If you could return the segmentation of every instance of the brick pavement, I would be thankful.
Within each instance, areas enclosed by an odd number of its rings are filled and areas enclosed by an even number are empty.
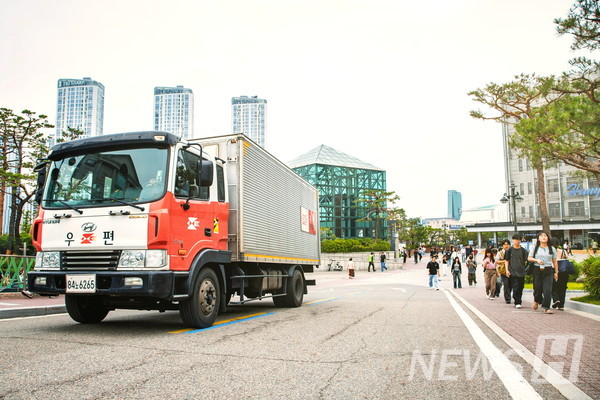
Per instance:
[[[566,379],[577,377],[570,381],[592,398],[600,400],[600,317],[593,315],[572,311],[567,308],[563,311],[556,310],[554,315],[544,314],[541,307],[535,312],[531,307],[534,298],[532,292],[523,292],[523,308],[515,309],[513,304],[506,304],[502,296],[492,301],[487,299],[482,271],[478,270],[477,276],[478,286],[468,287],[466,268],[463,268],[462,281],[463,289],[453,289],[452,278],[449,273],[440,283],[440,287],[453,291],[485,315],[493,322],[534,354],[540,355],[543,350],[542,360],[547,364],[558,363],[554,369],[560,373],[562,363],[562,374]],[[404,271],[410,273],[422,273],[430,259],[427,254],[417,265],[410,259],[404,266]],[[574,352],[581,343],[581,357],[573,358]],[[577,360],[579,361],[579,371],[571,376],[572,371],[576,372]],[[555,342],[555,338],[564,339]],[[560,345],[566,343],[566,349]],[[478,256],[478,265],[481,265],[480,261]],[[420,283],[425,284],[425,278]],[[540,349],[538,354],[538,342]]]
[[[568,310],[558,311],[551,315],[543,313],[541,306],[536,312],[531,308],[533,297],[532,293],[523,293],[523,309],[515,309],[513,304],[506,304],[502,296],[492,301],[486,298],[484,286],[480,284],[474,287],[468,286],[455,290],[459,295],[484,314],[507,333],[536,355],[543,355],[542,359],[546,364],[553,363],[563,363],[562,374],[567,379],[576,377],[576,382],[572,378],[573,383],[592,398],[600,398],[600,330],[600,323],[597,318],[589,318]],[[578,350],[581,345],[581,357],[574,357],[574,353]],[[579,361],[579,372],[576,371],[577,365],[574,361]],[[567,347],[562,348],[561,343]]]

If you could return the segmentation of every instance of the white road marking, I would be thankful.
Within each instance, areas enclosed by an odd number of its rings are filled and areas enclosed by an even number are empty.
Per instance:
[[[0,302],[0,305],[5,306],[17,306],[21,304],[16,303],[12,303]]]
[[[446,289],[443,289],[444,294],[446,295],[452,306],[485,356],[489,359],[490,365],[504,385],[513,399],[521,399],[525,400],[538,399],[543,399],[520,373],[512,363],[494,344],[484,333],[470,317],[458,304],[454,298],[450,295]]]
[[[453,292],[453,295],[457,297],[461,302],[495,333],[522,358],[535,369],[538,374],[546,380],[568,399],[573,399],[592,400],[592,398],[572,383],[561,375],[510,335],[492,321],[486,316],[459,295]]]

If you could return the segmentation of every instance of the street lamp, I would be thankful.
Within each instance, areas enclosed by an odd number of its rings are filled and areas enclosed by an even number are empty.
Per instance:
[[[515,191],[516,187],[516,184],[512,183],[509,186],[510,194],[504,193],[503,197],[499,200],[504,204],[505,204],[510,200],[508,199],[512,199],[513,219],[514,230],[517,234],[517,218],[516,201],[521,202],[524,200],[519,193]]]

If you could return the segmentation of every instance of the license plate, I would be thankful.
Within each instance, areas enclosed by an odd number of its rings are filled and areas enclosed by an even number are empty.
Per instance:
[[[95,273],[90,275],[66,275],[66,293],[96,293],[96,277]]]

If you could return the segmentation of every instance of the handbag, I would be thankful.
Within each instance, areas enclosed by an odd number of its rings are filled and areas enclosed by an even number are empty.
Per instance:
[[[559,272],[561,272],[571,274],[576,274],[577,272],[572,261],[567,259],[560,259],[562,260],[558,260],[558,268]]]

